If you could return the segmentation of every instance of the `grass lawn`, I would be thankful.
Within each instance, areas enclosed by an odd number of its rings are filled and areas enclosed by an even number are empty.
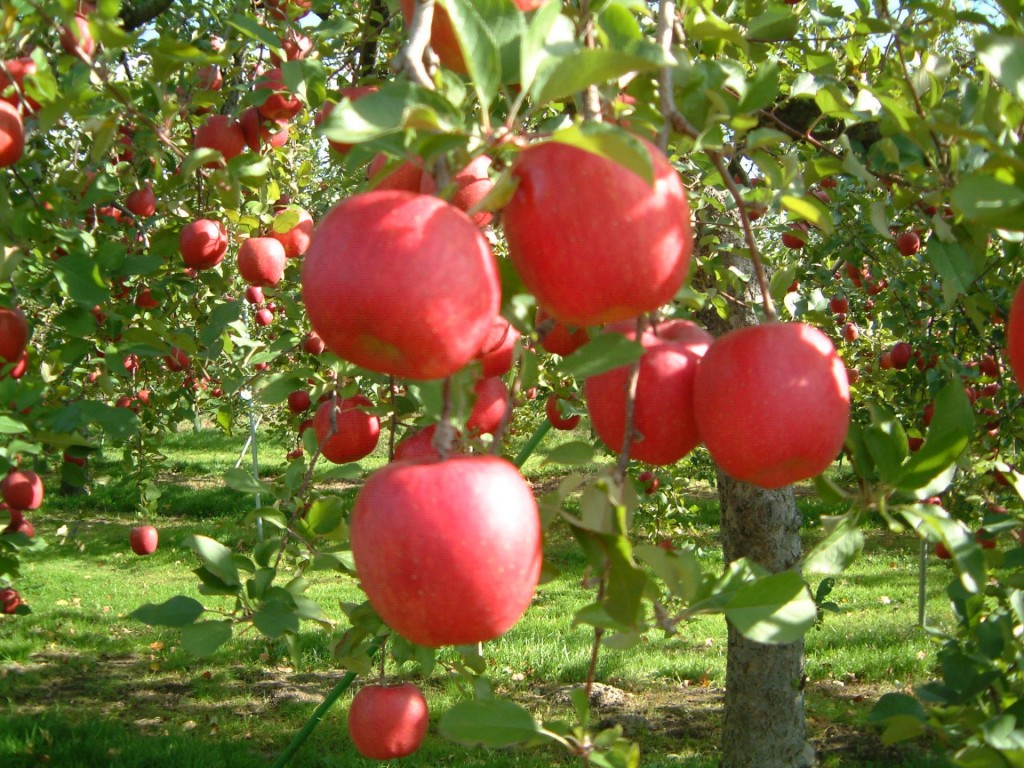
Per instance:
[[[197,597],[196,557],[178,543],[189,534],[201,532],[241,551],[253,545],[254,528],[242,522],[255,505],[252,497],[225,488],[219,478],[237,460],[244,438],[210,430],[195,434],[188,430],[164,439],[158,512],[144,520],[160,528],[161,546],[153,556],[138,558],[128,548],[128,529],[141,522],[116,456],[95,464],[92,495],[59,498],[56,477],[46,476],[48,499],[31,520],[50,547],[26,560],[17,587],[34,609],[31,616],[0,617],[0,766],[268,767],[344,672],[330,660],[332,633],[305,624],[302,661],[297,669],[283,644],[242,633],[207,660],[185,654],[174,631],[150,628],[126,617],[137,606],[182,594]],[[868,531],[867,551],[836,583],[830,598],[841,607],[807,635],[807,708],[810,729],[825,767],[943,766],[945,761],[917,748],[884,748],[865,720],[877,696],[924,681],[934,666],[936,647],[917,626],[917,545],[910,536],[897,537],[880,528]],[[716,766],[726,652],[724,620],[716,617],[696,620],[671,637],[652,632],[644,643],[627,651],[603,650],[597,676],[616,695],[594,712],[598,720],[619,724],[642,748],[642,766]],[[554,529],[545,553],[562,574],[542,587],[524,619],[505,636],[486,646],[488,674],[497,690],[527,706],[540,718],[570,718],[563,691],[585,678],[593,633],[572,625],[573,613],[593,599],[582,585],[584,562],[565,530]],[[675,508],[657,518],[641,509],[641,529],[694,545],[708,571],[722,568],[713,492],[705,482],[683,487],[679,478],[670,481]],[[578,764],[554,749],[468,750],[430,733],[421,751],[399,764],[411,766],[542,766]],[[354,753],[345,730],[346,694],[289,764],[307,767],[374,765]],[[360,593],[340,575],[319,573],[309,594],[332,616],[339,617],[338,602],[358,600]],[[434,717],[469,694],[443,664],[423,685]],[[932,559],[928,587],[928,620],[940,624],[950,619],[944,592],[947,566]],[[259,439],[264,476],[280,473],[287,448],[268,434]],[[524,470],[536,484],[549,483],[561,471],[534,457]],[[820,533],[816,500],[803,501],[808,547]],[[388,673],[416,679],[416,668],[409,666]],[[569,438],[550,434],[544,449]],[[377,455],[363,464],[369,469],[383,460]],[[223,598],[201,598],[210,607]]]

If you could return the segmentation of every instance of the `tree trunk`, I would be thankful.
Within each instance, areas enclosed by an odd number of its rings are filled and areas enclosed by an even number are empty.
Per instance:
[[[784,645],[767,645],[747,640],[729,623],[721,768],[808,768],[815,764],[815,753],[808,741],[804,705],[804,640]],[[774,573],[798,566],[801,557],[800,518],[791,487],[775,490],[767,490],[737,481],[719,471],[718,480],[723,551],[727,563],[745,556]]]

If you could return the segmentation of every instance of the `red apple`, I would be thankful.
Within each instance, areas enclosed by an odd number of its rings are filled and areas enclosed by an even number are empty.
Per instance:
[[[312,0],[265,0],[265,6],[274,18],[282,20],[290,18],[297,19],[308,13],[312,5]]]
[[[144,309],[156,309],[159,305],[159,301],[153,296],[150,288],[146,286],[142,286],[134,301],[135,305]]]
[[[830,299],[830,309],[835,314],[846,314],[849,310],[849,303],[847,297],[836,296]]]
[[[246,138],[240,123],[228,116],[217,114],[209,117],[206,122],[195,131],[194,148],[209,148],[217,150],[222,154],[225,161],[230,160],[243,152],[246,146]],[[215,160],[205,164],[209,167],[215,167],[219,163]]]
[[[490,191],[494,186],[494,182],[490,177],[488,172],[492,165],[491,157],[480,155],[472,160],[469,164],[452,175],[451,182],[456,186],[449,201],[461,210],[466,211],[479,203]],[[421,181],[421,191],[425,194],[435,194],[437,184],[432,176],[424,174]],[[472,218],[477,225],[483,227],[491,222],[493,215],[490,211],[481,211],[474,214]]]
[[[69,24],[62,26],[59,41],[63,50],[70,55],[79,55],[89,59],[95,51],[96,44],[90,29],[87,17],[81,13],[76,13]]]
[[[640,435],[631,445],[631,457],[655,465],[672,465],[700,443],[697,416],[694,411],[694,387],[701,360],[713,342],[713,337],[695,324],[685,321],[675,321],[641,335],[640,343],[645,350],[641,363],[634,408],[634,428]],[[608,448],[616,452],[622,451],[625,436],[627,365],[586,379],[584,386],[585,402],[595,431]],[[635,330],[625,334],[634,339]]]
[[[0,94],[4,93],[12,85],[17,85],[17,92],[13,87],[8,94],[0,97],[24,114],[31,114],[40,109],[41,105],[35,99],[29,98],[26,94],[24,81],[26,77],[34,77],[37,72],[37,67],[33,59],[29,57],[14,58],[4,62],[4,69],[0,71]],[[19,97],[18,90],[22,96]]]
[[[849,423],[849,386],[844,366],[828,338],[817,329],[802,323],[772,323],[734,330],[714,341],[697,370],[693,401],[700,435],[717,466],[736,479],[766,488],[775,488],[818,475],[830,465],[843,446]]]
[[[507,387],[500,376],[482,378],[474,385],[475,400],[466,424],[467,431],[472,435],[489,434],[494,434],[499,428],[501,421],[509,406]]]
[[[24,603],[17,591],[11,588],[0,589],[0,614],[14,614],[19,606]]]
[[[436,432],[436,425],[430,425],[422,429],[409,433],[395,445],[394,456],[395,461],[426,459],[441,459],[440,455],[433,444],[434,436]]]
[[[781,234],[781,241],[784,246],[791,249],[801,249],[807,246],[807,227],[798,225],[790,225],[789,229]]]
[[[414,643],[429,647],[480,643],[498,637],[514,625],[530,605],[540,574],[542,558],[539,514],[530,487],[511,463],[495,456],[459,456],[442,461],[394,462],[373,473],[359,491],[351,517],[351,548],[358,576],[372,606],[387,624]]]
[[[467,74],[466,64],[450,19],[445,9],[439,5],[435,5],[431,27],[430,46],[445,67],[463,75]],[[412,23],[415,0],[400,0],[400,7],[403,20],[407,28]]]
[[[1014,374],[1019,388],[1024,391],[1024,280],[1015,291],[1007,324],[1007,357],[1010,367]]]
[[[291,208],[278,213],[272,224],[269,236],[279,241],[283,247],[287,258],[295,258],[304,255],[308,249],[314,229],[314,222],[312,216],[305,210],[298,208]]]
[[[889,350],[890,357],[893,367],[900,370],[905,370],[907,367],[913,354],[913,348],[908,342],[898,342]]]
[[[644,493],[647,495],[652,495],[659,489],[660,482],[657,476],[652,471],[644,471],[637,476],[637,481],[644,485]],[[673,549],[670,545],[667,549]]]
[[[376,447],[379,436],[379,418],[362,409],[372,407],[372,402],[364,396],[357,395],[337,401],[336,408],[333,400],[329,399],[320,404],[313,417],[313,427],[324,458],[333,463],[340,464],[357,461],[370,454]],[[332,432],[332,409],[334,413],[336,432]]]
[[[565,399],[560,397],[552,392],[549,396],[545,404],[545,411],[548,420],[555,429],[566,431],[571,431],[577,426],[581,418],[580,414],[563,415],[560,404]]]
[[[541,7],[547,0],[514,0],[517,7],[522,11],[527,12],[535,10]]]
[[[283,72],[281,68],[276,67],[267,71],[261,79],[255,85],[255,90],[270,90],[270,94],[262,104],[258,106],[259,113],[270,120],[289,120],[299,113],[303,107],[302,100],[290,93],[283,79]]]
[[[255,322],[258,326],[265,327],[271,325],[274,319],[274,315],[273,311],[266,307],[256,310],[254,317]]]
[[[171,349],[171,353],[164,358],[166,366],[170,371],[175,372],[182,371],[189,367],[191,362],[189,356],[184,350],[175,347]]]
[[[364,686],[354,696],[348,713],[348,726],[349,734],[358,752],[366,758],[381,760],[397,759],[412,754],[418,749],[426,734],[429,722],[429,714],[426,701],[420,688],[410,682],[391,686],[373,685]]]
[[[158,531],[154,526],[137,526],[132,528],[129,535],[130,548],[138,555],[148,555],[153,553],[157,549],[158,543]]]
[[[5,503],[13,510],[32,510],[37,509],[41,506],[44,496],[44,490],[41,478],[35,472],[14,469],[10,471],[0,483],[0,493],[3,497]]]
[[[25,352],[29,337],[29,328],[24,314],[20,308],[16,307],[12,308],[0,307],[0,367],[6,362],[14,362],[22,358]]]
[[[993,378],[998,378],[1000,374],[1000,367],[998,362],[992,354],[985,354],[979,362],[979,372],[988,377]]]
[[[536,312],[535,325],[541,347],[549,353],[567,356],[585,344],[589,341],[589,332],[584,328],[576,328],[572,329],[554,319],[543,308],[538,307]]]
[[[302,267],[302,295],[312,326],[332,352],[351,362],[376,371],[413,379],[433,379],[448,376],[474,358],[489,334],[500,304],[500,287],[496,262],[482,233],[461,211],[434,197],[397,191],[373,191],[348,198],[330,211],[318,224]]]
[[[848,342],[854,342],[859,336],[859,328],[854,322],[847,322],[843,329],[843,339]]]
[[[156,197],[151,187],[148,185],[140,189],[130,192],[126,199],[125,207],[135,215],[141,218],[147,218],[153,216],[156,210]]]
[[[909,257],[917,253],[920,249],[921,243],[919,235],[913,231],[905,231],[896,236],[895,242],[897,249],[901,255]]]
[[[311,331],[306,337],[303,344],[303,348],[306,353],[313,355],[320,355],[326,348],[324,341],[315,331]]]
[[[277,285],[284,276],[286,257],[284,247],[279,241],[271,237],[251,237],[243,242],[239,248],[237,259],[239,272],[244,280],[251,285],[263,287]]]
[[[245,292],[245,299],[249,304],[258,305],[264,303],[264,293],[261,286],[248,285]]]
[[[503,316],[497,316],[494,320],[489,333],[479,351],[477,357],[482,363],[484,377],[501,376],[511,370],[514,360],[515,345],[521,335]]]
[[[940,559],[949,560],[952,556],[950,552],[943,542],[940,541],[935,543],[934,548],[934,554]]]
[[[529,147],[518,155],[511,171],[519,185],[502,215],[509,255],[523,281],[547,312],[563,323],[581,327],[623,320],[656,309],[671,300],[686,278],[692,249],[692,233],[689,208],[678,172],[653,145],[645,144],[654,167],[654,186],[613,160],[561,143],[549,142]]]
[[[222,73],[219,67],[215,65],[207,65],[197,70],[196,75],[196,84],[199,89],[204,90],[220,90],[223,84],[223,78]]]
[[[412,160],[403,160],[386,171],[391,160],[384,154],[377,154],[369,165],[367,171],[368,180],[372,183],[373,189],[379,191],[383,190],[406,191],[419,193],[424,182],[424,173],[419,157]]]
[[[208,219],[200,219],[186,225],[181,231],[179,241],[180,252],[186,265],[190,268],[200,270],[209,269],[219,264],[227,250],[228,244],[228,235],[222,223]]]
[[[254,152],[259,152],[263,144],[268,144],[272,147],[281,147],[287,143],[289,136],[289,125],[287,120],[273,120],[265,118],[256,107],[251,107],[243,112],[239,122],[247,146]]]
[[[6,101],[0,101],[0,167],[6,167],[12,165],[20,159],[24,150],[24,129],[21,115],[17,109]]]
[[[288,409],[293,413],[301,413],[309,409],[311,405],[311,396],[306,390],[297,390],[290,393],[287,398]]]
[[[289,28],[286,33],[286,37],[281,40],[281,47],[284,51],[286,61],[304,60],[312,51],[314,44],[312,39],[300,33],[294,28]],[[280,66],[282,62],[281,57],[272,52],[270,55],[270,62],[275,66]]]

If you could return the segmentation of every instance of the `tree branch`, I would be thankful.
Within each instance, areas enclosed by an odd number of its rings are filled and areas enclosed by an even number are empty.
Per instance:
[[[126,31],[132,31],[148,23],[163,13],[173,4],[174,0],[136,0],[136,2],[126,2],[121,9],[120,17]]]

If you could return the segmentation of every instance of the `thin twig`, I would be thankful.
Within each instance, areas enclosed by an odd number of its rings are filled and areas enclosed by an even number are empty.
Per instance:
[[[392,67],[395,72],[404,72],[415,83],[431,91],[435,87],[426,67],[425,62],[429,45],[434,12],[434,0],[416,0],[409,28],[409,36],[406,44],[395,58]]]

